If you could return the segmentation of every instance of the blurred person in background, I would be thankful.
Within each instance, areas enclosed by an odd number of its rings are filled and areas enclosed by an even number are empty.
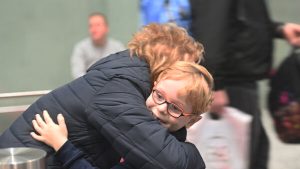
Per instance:
[[[189,30],[190,22],[190,7],[189,0],[155,0],[157,1],[149,0],[140,0],[140,7],[141,21],[142,25],[146,25],[150,23],[174,23],[186,29],[187,30]]]
[[[78,43],[76,45],[73,50],[73,53],[71,57],[71,70],[73,78],[77,78],[85,74],[87,69],[98,60],[103,58],[109,55],[125,49],[124,45],[120,42],[114,39],[108,37],[109,27],[107,19],[105,15],[101,13],[97,12],[91,14],[88,19],[89,31],[89,36]]]
[[[224,106],[228,105],[239,109],[253,116],[250,149],[250,169],[264,169],[268,168],[269,149],[269,141],[261,121],[261,113],[259,103],[257,80],[268,78],[272,62],[273,42],[273,38],[285,38],[292,46],[300,46],[300,25],[292,23],[285,23],[273,22],[270,18],[265,0],[251,0],[223,1],[211,0],[207,1],[201,0],[190,0],[191,12],[191,32],[193,37],[204,45],[206,50],[206,55],[203,63],[214,76],[216,90],[213,104],[210,112],[221,112]]]

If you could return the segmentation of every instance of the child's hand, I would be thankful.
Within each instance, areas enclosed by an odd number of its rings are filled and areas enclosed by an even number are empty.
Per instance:
[[[57,118],[58,124],[54,123],[53,121],[46,110],[44,110],[43,113],[44,121],[39,114],[36,115],[36,119],[32,121],[34,129],[35,129],[38,134],[37,134],[33,132],[30,133],[33,138],[39,141],[43,142],[52,147],[57,151],[60,149],[63,144],[67,141],[68,133],[66,125],[63,117],[62,114],[58,114]]]

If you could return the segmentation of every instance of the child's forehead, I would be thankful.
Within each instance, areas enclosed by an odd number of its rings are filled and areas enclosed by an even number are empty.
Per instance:
[[[163,79],[159,80],[156,84],[156,87],[161,90],[163,91],[161,92],[173,93],[177,95],[179,97],[186,96],[190,82],[186,80],[182,79],[178,79],[168,78],[167,79]]]
[[[179,81],[188,81],[192,78],[191,77],[183,74],[172,74],[168,75],[168,74],[164,76],[163,76],[159,79],[157,80],[160,81],[166,80]]]
[[[188,80],[186,80],[186,78],[170,77],[165,77],[167,78],[163,78],[157,81],[157,84],[164,85],[168,84],[169,85],[181,85],[183,86],[187,85]]]

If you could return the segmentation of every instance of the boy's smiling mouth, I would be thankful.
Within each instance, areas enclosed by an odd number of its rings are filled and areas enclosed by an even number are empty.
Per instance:
[[[153,116],[155,120],[157,120],[162,124],[166,125],[167,123],[166,122],[162,120],[158,117],[152,112],[152,116]]]

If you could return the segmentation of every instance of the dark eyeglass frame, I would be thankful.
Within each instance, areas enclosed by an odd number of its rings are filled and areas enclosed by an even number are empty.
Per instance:
[[[176,104],[168,102],[163,96],[159,90],[155,89],[153,89],[152,92],[152,98],[154,102],[155,103],[159,105],[161,105],[165,103],[167,104],[167,111],[169,115],[175,118],[178,118],[182,116],[190,116],[195,114],[190,114],[184,113],[183,109],[176,105]],[[170,112],[170,107],[172,106],[178,109],[181,113],[179,114]],[[160,98],[162,99],[160,99],[156,97],[154,97],[156,96],[154,95],[162,97]]]

